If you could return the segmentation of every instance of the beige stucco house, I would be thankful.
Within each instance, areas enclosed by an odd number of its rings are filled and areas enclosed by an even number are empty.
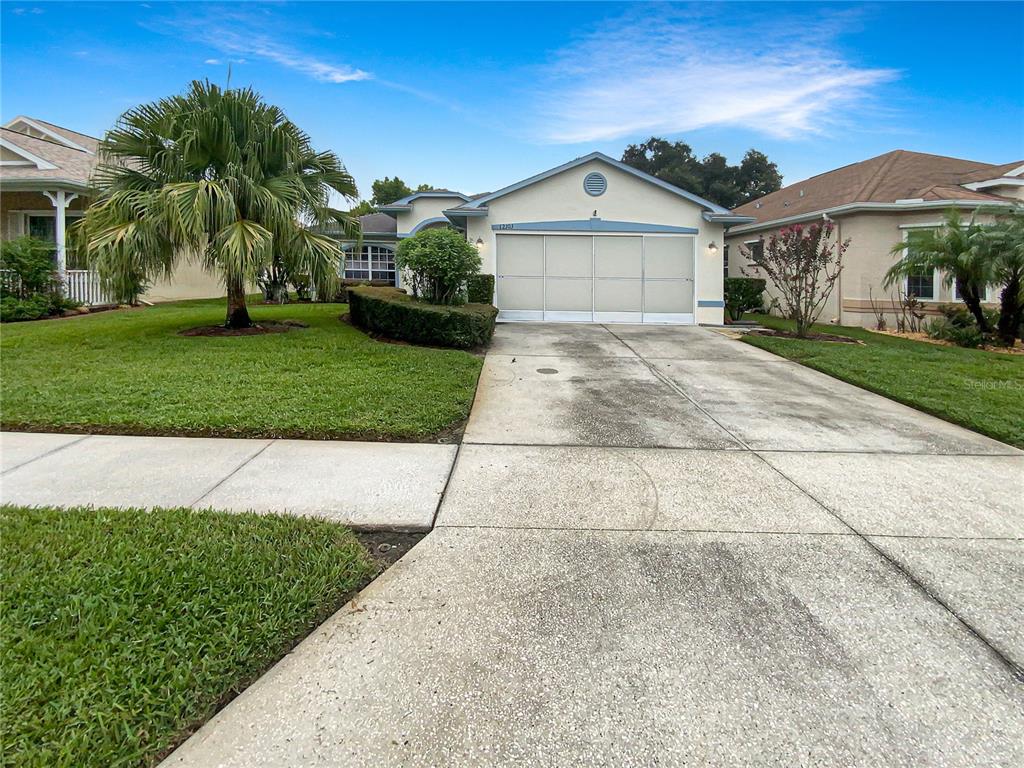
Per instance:
[[[394,243],[427,227],[455,226],[480,250],[483,272],[496,275],[495,301],[501,321],[533,321],[719,324],[723,322],[722,240],[727,226],[752,222],[752,216],[734,213],[596,151],[488,194],[472,196],[446,190],[418,192],[380,210],[395,219]],[[389,248],[386,239],[366,235],[366,244]]]
[[[84,214],[89,202],[89,178],[96,164],[99,141],[95,138],[36,118],[19,116],[0,127],[0,238],[5,240],[27,235],[55,242],[57,266],[71,297],[88,304],[106,303],[95,274],[88,270],[67,247],[67,228]],[[156,281],[141,298],[150,302],[224,296],[225,292],[219,281],[196,264],[182,264],[170,279]]]
[[[755,222],[734,226],[726,236],[725,270],[730,276],[757,275],[757,271],[749,267],[740,249],[760,247],[757,242],[786,225],[819,221],[827,217],[835,222],[837,240],[851,239],[839,282],[821,317],[822,321],[870,327],[876,323],[869,297],[893,319],[892,291],[883,288],[884,275],[897,258],[890,253],[893,245],[906,240],[911,232],[937,227],[948,209],[956,208],[982,222],[991,220],[993,211],[1024,204],[1024,160],[996,165],[942,156],[897,150],[801,181],[733,210],[734,214],[756,218]],[[943,286],[942,274],[920,274],[903,286],[925,303],[927,313],[937,313],[940,305],[958,300],[953,287]],[[997,302],[997,290],[991,287],[988,299]]]

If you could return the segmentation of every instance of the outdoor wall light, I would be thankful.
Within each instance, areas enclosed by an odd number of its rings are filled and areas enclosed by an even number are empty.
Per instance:
[[[708,250],[711,255],[715,255],[718,251],[718,247],[714,241],[711,241],[708,245]]]
[[[484,245],[484,240],[483,242],[482,238],[478,238],[475,243],[475,247],[476,247],[478,251],[482,249]]]

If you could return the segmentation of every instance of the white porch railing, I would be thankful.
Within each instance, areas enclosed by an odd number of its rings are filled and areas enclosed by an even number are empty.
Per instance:
[[[86,305],[100,305],[112,303],[102,290],[97,272],[90,270],[67,270],[65,286],[67,297]]]
[[[92,306],[112,303],[102,289],[100,283],[98,273],[91,270],[67,270],[65,284],[65,296],[80,303]],[[0,270],[0,283],[10,291],[17,293],[20,288],[20,282],[16,274],[11,270]]]

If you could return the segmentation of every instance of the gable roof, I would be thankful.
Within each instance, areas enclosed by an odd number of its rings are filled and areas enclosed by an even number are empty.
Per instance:
[[[1012,202],[1009,198],[970,190],[960,185],[978,177],[993,178],[1020,165],[1021,161],[1004,165],[996,165],[950,157],[899,150],[895,150],[861,162],[845,166],[796,183],[734,209],[734,213],[757,217],[756,227],[781,219],[820,212],[855,203],[900,203],[914,201],[942,201],[965,200],[996,203]]]
[[[97,159],[93,152],[72,147],[69,143],[49,138],[38,138],[7,127],[0,127],[0,139],[5,147],[29,161],[33,165],[3,165],[3,180],[5,187],[25,186],[37,181],[59,182],[75,188],[85,189]]]
[[[491,193],[478,196],[467,203],[454,209],[452,213],[479,209],[489,202],[594,160],[600,161],[697,204],[708,211],[717,214],[730,214],[728,210],[694,194],[625,164],[601,152],[593,152],[569,162],[535,175]]]
[[[432,190],[417,191],[390,204],[378,207],[380,212],[397,212],[408,210],[413,202],[420,198],[458,199],[464,202],[471,200],[469,196],[459,192],[443,189],[430,189]]]
[[[93,154],[98,151],[99,140],[94,137],[36,118],[20,115],[5,123],[4,127],[28,135],[37,133],[42,134],[42,138]]]
[[[361,230],[364,235],[371,234],[392,234],[397,233],[397,223],[395,218],[387,214],[381,213],[374,213],[360,216],[359,221]]]

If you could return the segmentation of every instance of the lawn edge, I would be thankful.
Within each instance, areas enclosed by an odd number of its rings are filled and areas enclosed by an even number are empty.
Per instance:
[[[761,346],[743,335],[740,341],[784,359],[811,369],[835,379],[880,396],[957,426],[961,427],[999,442],[1010,447],[1024,450],[1024,440],[1017,441],[980,428],[974,424],[954,418],[949,414],[944,412],[940,413],[880,388],[864,384],[844,377],[811,362],[784,355],[776,351]],[[924,343],[908,339],[899,339],[903,342],[918,344]]]

